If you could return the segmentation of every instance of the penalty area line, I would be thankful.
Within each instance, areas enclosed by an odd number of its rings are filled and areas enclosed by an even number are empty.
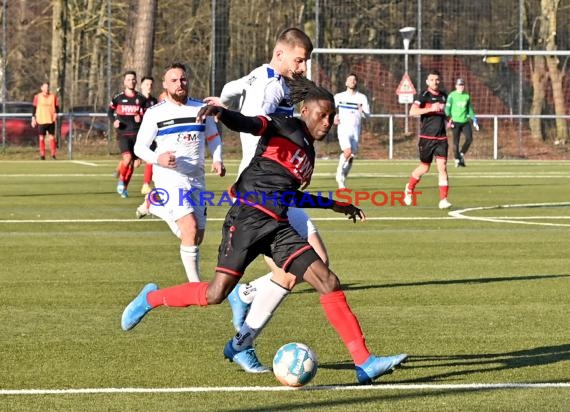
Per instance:
[[[500,383],[444,384],[386,384],[337,386],[333,385],[317,386],[310,386],[299,388],[280,386],[226,387],[210,387],[150,388],[88,388],[66,389],[0,389],[0,395],[57,395],[80,394],[116,394],[151,393],[194,393],[237,392],[271,392],[295,390],[308,391],[340,391],[401,390],[474,390],[531,389],[551,388],[560,389],[570,389],[570,383],[562,383],[553,382],[549,383]]]
[[[515,216],[510,218],[500,217],[486,217],[465,215],[464,213],[480,211],[504,209],[538,208],[566,207],[570,206],[570,202],[558,202],[554,203],[539,203],[517,204],[512,204],[477,207],[451,211],[447,214],[451,217],[458,219],[498,223],[503,223],[527,225],[547,226],[560,227],[570,227],[570,224],[556,223],[538,222],[526,221],[522,219],[527,219],[530,217],[525,217],[519,218]],[[541,217],[537,217],[539,220]]]

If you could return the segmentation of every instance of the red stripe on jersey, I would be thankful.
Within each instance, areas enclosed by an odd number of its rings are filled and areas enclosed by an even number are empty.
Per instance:
[[[219,136],[219,133],[217,133],[206,137],[206,140],[209,141],[210,141]]]
[[[447,136],[443,136],[435,137],[433,136],[419,135],[420,138],[431,140],[447,140]]]
[[[261,131],[258,131],[257,135],[261,136],[265,131],[268,125],[268,121],[266,117],[264,116],[258,116],[258,117],[262,122],[262,126],[260,130]]]
[[[225,273],[231,275],[240,277],[243,276],[243,273],[237,272],[226,268],[220,267],[216,267],[215,270],[217,272]]]
[[[253,207],[259,210],[268,215],[274,219],[281,222],[287,222],[289,218],[285,218],[281,217],[275,213],[271,210],[266,208],[261,205],[257,204],[251,204],[251,205],[242,200],[242,204]]]
[[[270,216],[275,220],[283,222],[287,222],[288,218],[281,217],[275,213],[271,210],[266,208],[261,205],[252,203],[246,199],[242,198],[238,198],[234,190],[233,184],[228,190],[229,195],[237,202],[238,200],[242,204],[248,206],[253,207]]]
[[[277,136],[269,139],[266,149],[261,156],[271,160],[281,165],[287,170],[302,184],[309,182],[312,175],[314,165],[310,158],[302,148],[286,138]]]

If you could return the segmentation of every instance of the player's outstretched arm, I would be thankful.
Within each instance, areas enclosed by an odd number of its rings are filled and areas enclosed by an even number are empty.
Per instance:
[[[366,219],[365,213],[359,208],[351,204],[340,204],[335,202],[332,206],[332,210],[338,213],[343,213],[348,216],[348,218],[353,220],[355,224],[357,216],[361,221],[365,221]]]
[[[216,122],[220,121],[228,128],[235,131],[249,133],[257,136],[267,123],[267,121],[263,121],[261,117],[253,116],[245,116],[238,112],[237,111],[229,110],[219,106],[208,105],[201,108],[197,116],[197,122],[205,122],[205,120],[208,116],[212,116]]]

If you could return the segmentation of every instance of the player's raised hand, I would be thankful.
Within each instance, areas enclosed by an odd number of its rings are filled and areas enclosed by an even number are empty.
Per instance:
[[[197,122],[201,122],[201,123],[205,122],[206,117],[211,116],[215,117],[214,118],[215,122],[218,122],[219,117],[220,117],[222,112],[224,109],[223,107],[211,105],[206,105],[208,106],[203,106],[198,113],[196,118]]]
[[[203,101],[208,105],[218,106],[222,107],[227,108],[227,106],[223,104],[220,98],[215,96],[210,96],[203,99]]]

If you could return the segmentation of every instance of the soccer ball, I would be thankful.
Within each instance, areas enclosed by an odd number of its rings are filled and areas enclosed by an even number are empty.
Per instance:
[[[313,379],[317,372],[318,364],[315,352],[306,345],[301,343],[289,343],[284,345],[277,351],[273,361],[273,371],[277,379],[284,385],[294,387],[300,387],[307,384]]]

